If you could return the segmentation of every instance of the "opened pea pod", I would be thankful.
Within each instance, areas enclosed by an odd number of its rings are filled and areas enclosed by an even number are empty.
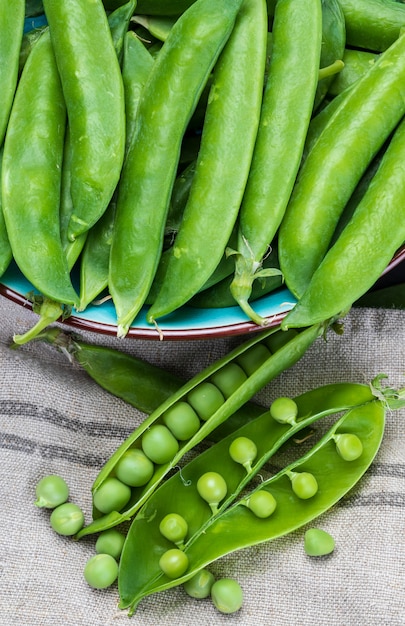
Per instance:
[[[166,400],[125,440],[108,461],[93,484],[93,521],[78,533],[78,538],[111,527],[133,516],[172,468],[176,466],[184,455],[223,423],[271,380],[298,361],[314,342],[324,331],[324,324],[300,331],[279,332],[278,328],[271,329],[247,341],[199,373]],[[124,457],[127,461],[130,454],[133,458],[135,467],[148,465],[151,470],[141,485],[135,478],[132,485],[128,485],[117,478],[117,468]],[[110,492],[119,490],[120,498],[112,502],[109,497]],[[187,433],[183,431],[185,422],[189,429]]]
[[[330,508],[356,484],[374,459],[382,440],[386,410],[405,403],[403,392],[385,397],[377,378],[372,386],[341,383],[318,388],[294,399],[295,413],[275,411],[276,421],[271,410],[194,459],[160,487],[140,510],[132,523],[122,552],[119,578],[120,608],[128,608],[131,614],[143,597],[183,583],[214,561],[231,552],[280,537],[302,526]],[[340,414],[345,412],[308,452],[271,477],[246,490],[247,484],[282,445],[301,429],[328,415]],[[162,532],[161,521],[170,515],[181,516],[187,531],[178,546]],[[162,568],[163,556],[172,549],[183,552],[181,574]],[[254,442],[256,449],[248,447],[249,465],[243,465],[232,447],[242,439]],[[219,479],[216,484],[205,480],[208,473],[212,479],[219,476],[225,484],[225,489]],[[222,500],[212,503],[211,493]]]

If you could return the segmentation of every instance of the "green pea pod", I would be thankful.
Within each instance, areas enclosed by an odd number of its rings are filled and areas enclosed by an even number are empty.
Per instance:
[[[2,205],[1,193],[0,196],[0,278],[6,270],[10,263],[12,259],[12,252],[7,233],[6,225],[4,219]],[[1,175],[3,154],[3,150],[1,147],[0,152],[0,178],[1,180]]]
[[[248,302],[253,281],[261,276],[261,263],[273,239],[284,214],[299,167],[307,131],[313,108],[319,73],[322,27],[321,0],[279,0],[276,4],[272,35],[272,50],[256,144],[245,192],[240,211],[240,224],[237,251],[230,251],[235,257],[236,266],[235,277],[231,290],[236,301],[250,318],[261,326],[266,321],[256,314]]]
[[[159,40],[163,42],[166,40],[169,33],[173,25],[177,18],[172,16],[162,16],[140,15],[136,15],[133,19],[133,23],[138,24],[145,28],[152,36]]]
[[[49,27],[43,26],[35,29],[24,33],[22,40],[21,45],[19,56],[19,74],[20,74],[32,49],[42,34],[45,29]]]
[[[132,141],[135,130],[138,106],[142,90],[148,78],[153,65],[153,58],[140,40],[132,31],[128,31],[125,36],[124,40],[122,74],[124,87],[124,91],[126,118],[126,153]]]
[[[111,250],[109,286],[117,314],[118,336],[125,336],[131,324],[147,297],[157,266],[162,248],[165,222],[178,163],[182,139],[190,118],[210,73],[233,28],[242,0],[227,0],[219,5],[216,0],[198,0],[176,21],[156,59],[140,99],[136,132],[126,158],[118,188],[116,219]]]
[[[107,479],[113,476],[116,465],[128,449],[140,448],[145,433],[150,432],[152,426],[164,426],[164,417],[175,404],[183,403],[191,407],[201,420],[197,431],[187,440],[179,441],[177,450],[167,462],[157,463],[152,477],[146,485],[134,488],[130,499],[119,511],[113,510],[104,514],[94,506],[93,511],[93,522],[80,531],[77,536],[81,537],[113,526],[132,517],[156,488],[171,469],[177,465],[182,457],[225,421],[267,383],[283,371],[294,364],[324,330],[323,326],[316,326],[292,335],[281,334],[275,329],[266,331],[261,335],[246,342],[190,380],[162,404],[125,440],[108,461],[95,480],[92,490],[94,502]],[[230,364],[236,365],[237,375],[229,390],[229,382],[225,388],[219,380],[226,376]]]
[[[347,42],[348,45],[355,48],[363,48],[370,51],[381,52],[387,49],[398,37],[401,30],[405,24],[405,6],[392,0],[338,0],[341,6],[344,14],[346,24]]]
[[[363,295],[370,289],[381,275],[393,257],[398,248],[405,242],[405,222],[404,217],[405,195],[405,172],[404,168],[405,148],[405,122],[401,122],[383,156],[379,167],[362,199],[357,206],[351,219],[317,268],[301,298],[283,320],[282,328],[304,326],[338,315],[342,315]]]
[[[346,32],[344,15],[339,0],[322,0],[322,41],[320,57],[320,69],[327,73],[325,77],[319,80],[315,94],[314,105],[314,110],[317,110],[323,101],[328,91],[331,84],[335,80],[336,72],[338,76],[344,68],[343,60],[346,42]]]
[[[113,44],[119,60],[120,64],[122,63],[123,53],[124,39],[128,31],[129,25],[137,4],[137,0],[130,0],[108,15],[108,22],[112,37]]]
[[[214,69],[213,79],[205,116],[199,153],[190,193],[179,230],[170,252],[164,280],[155,300],[147,314],[147,320],[151,323],[182,306],[201,288],[212,274],[222,257],[238,215],[249,170],[256,137],[261,105],[267,41],[267,16],[265,0],[244,0],[232,33]],[[243,106],[244,115],[240,116],[240,106]]]
[[[301,396],[295,399],[299,409],[295,424],[277,424],[268,412],[197,457],[171,478],[152,496],[136,516],[128,532],[121,557],[119,580],[120,608],[128,608],[131,615],[144,596],[184,583],[203,567],[233,551],[272,540],[295,530],[329,509],[357,483],[370,465],[380,446],[384,429],[385,407],[382,401],[374,399],[370,388],[364,385],[342,384],[318,388],[312,398],[311,391],[303,395],[304,414],[301,407]],[[308,452],[271,477],[260,481],[252,488],[249,484],[253,477],[284,443],[304,426],[329,415],[343,411],[347,411]],[[173,511],[186,519],[189,531],[181,548],[189,561],[185,574],[171,580],[160,570],[159,557],[172,546],[160,533],[159,526],[162,517]],[[198,479],[207,471],[218,472],[225,480],[228,489],[227,494],[214,513],[200,495],[198,489]],[[256,444],[257,455],[250,469],[245,467],[231,459],[229,452],[231,443],[241,435]],[[336,437],[345,433],[355,434],[361,442],[362,451],[359,457],[349,462],[341,457],[336,450]],[[310,498],[302,498],[292,490],[292,478],[305,472],[315,477],[317,489]],[[269,517],[258,517],[250,507],[250,499],[259,492],[271,494],[276,508]],[[235,502],[243,491],[242,497]]]
[[[378,57],[378,54],[364,50],[359,50],[348,48],[344,50],[343,58],[344,68],[336,76],[328,88],[328,94],[334,98],[356,82],[359,79],[373,66]]]
[[[70,361],[75,360],[100,387],[144,413],[150,414],[179,389],[185,382],[171,372],[137,357],[109,347],[90,344],[80,339],[76,334],[72,336],[63,332],[58,327],[46,328],[35,339],[49,343],[65,354]],[[233,414],[210,434],[210,440],[217,441],[236,429],[247,421],[256,417],[263,412],[263,407],[253,402],[248,402]]]
[[[136,10],[137,13],[141,14],[163,16],[179,16],[191,6],[197,0],[138,0]],[[114,10],[126,3],[126,0],[103,0],[103,4],[107,10]]]
[[[322,260],[329,245],[340,215],[366,168],[405,113],[405,36],[401,36],[388,50],[381,54],[377,61],[363,77],[351,87],[331,118],[308,155],[302,167],[281,225],[278,238],[280,266],[287,286],[297,298],[301,297]]]
[[[120,68],[106,14],[101,0],[64,0],[44,0],[44,7],[50,30],[68,113],[72,154],[71,194],[74,210],[70,220],[68,235],[71,241],[88,230],[101,216],[107,208],[119,179],[123,161],[125,140],[125,118],[123,88]]]
[[[8,235],[14,258],[21,271],[37,290],[49,298],[66,305],[74,305],[78,298],[71,283],[68,266],[61,243],[59,219],[60,182],[66,119],[66,112],[62,90],[52,48],[49,32],[44,32],[30,54],[19,82],[11,114],[4,147],[2,175],[3,209]]]
[[[0,147],[3,143],[17,85],[19,66],[19,55],[23,37],[25,10],[25,2],[22,0],[16,0],[12,4],[7,0],[0,0],[0,7],[0,91],[1,95],[0,120]]]
[[[90,304],[100,296],[107,287],[108,283],[109,265],[109,255],[114,226],[115,210],[116,204],[114,195],[108,207],[103,215],[88,233],[86,239],[80,259],[80,301],[78,307],[78,311],[83,311]]]

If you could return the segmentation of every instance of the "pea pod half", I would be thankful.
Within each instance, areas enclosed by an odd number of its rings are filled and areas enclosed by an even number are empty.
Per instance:
[[[263,335],[249,340],[195,376],[164,402],[122,443],[103,468],[93,484],[93,522],[78,533],[79,537],[111,527],[133,516],[172,468],[176,466],[182,457],[224,422],[269,381],[296,362],[323,331],[323,324],[292,335],[280,334],[277,329],[266,331]],[[152,459],[155,465],[153,473],[148,482],[136,487],[127,493],[125,502],[118,508],[103,507],[103,513],[96,503],[109,488],[115,475],[117,465],[130,448],[141,450],[150,458],[152,448],[158,452],[157,458]],[[197,417],[195,433],[179,440],[166,425],[171,414],[180,412],[180,422],[185,412]],[[145,439],[148,443],[146,453]]]
[[[377,400],[366,386],[341,384],[323,387],[297,398],[298,415],[293,425],[274,423],[269,414],[265,414],[230,437],[194,459],[160,488],[138,513],[129,530],[121,558],[119,586],[121,608],[128,608],[131,614],[141,599],[147,595],[183,583],[208,564],[233,551],[279,537],[298,528],[330,508],[352,488],[368,468],[379,448],[383,435],[386,407],[383,401]],[[285,441],[304,425],[349,408],[309,452],[282,470],[243,494],[237,502],[232,504],[252,477]],[[185,518],[189,530],[182,547],[189,566],[183,574],[173,579],[165,575],[159,567],[159,558],[172,546],[159,532],[159,523],[170,511]],[[228,494],[214,515],[200,496],[198,487],[199,477],[208,471],[220,472],[228,486]],[[255,466],[248,472],[232,460],[226,450],[231,440],[240,435],[248,436],[256,443],[258,452]],[[352,456],[342,453],[342,436],[361,443]],[[270,509],[257,504],[258,494],[273,503]],[[332,393],[323,406],[324,391]]]

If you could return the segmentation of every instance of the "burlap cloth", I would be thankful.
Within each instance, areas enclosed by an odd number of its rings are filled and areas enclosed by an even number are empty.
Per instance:
[[[401,626],[405,625],[405,473],[404,442],[405,409],[388,415],[385,438],[377,458],[355,492],[312,524],[331,532],[337,542],[334,554],[318,560],[305,555],[303,547],[304,529],[273,542],[235,553],[211,566],[216,575],[236,577],[244,589],[245,602],[239,613],[229,616],[218,613],[209,601],[191,599],[179,588],[144,599],[132,619],[117,608],[117,590],[96,591],[89,588],[81,575],[86,559],[94,553],[94,539],[76,541],[56,535],[48,525],[49,513],[34,506],[36,482],[47,473],[60,473],[71,486],[71,499],[83,507],[89,522],[91,511],[90,486],[102,464],[124,438],[144,416],[103,390],[53,348],[37,341],[12,352],[8,347],[13,333],[26,331],[34,323],[33,313],[0,297],[0,398],[1,440],[0,623],[10,626],[81,626],[106,626],[122,624],[149,626],[210,624],[297,626]],[[293,395],[318,385],[336,381],[368,381],[381,372],[388,374],[391,386],[405,385],[405,328],[403,311],[355,309],[346,318],[344,336],[330,334],[327,342],[318,340],[301,361],[260,392],[258,399],[265,405],[278,395]],[[119,340],[91,333],[81,333],[90,342],[113,345],[189,377],[240,342],[241,338],[180,342]]]

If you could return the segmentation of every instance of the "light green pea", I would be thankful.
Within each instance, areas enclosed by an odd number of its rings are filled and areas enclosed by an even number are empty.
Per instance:
[[[314,475],[308,472],[293,472],[286,472],[291,481],[293,492],[294,490],[295,495],[301,499],[308,499],[312,497],[317,493],[318,489],[318,484]]]
[[[247,472],[250,472],[252,468],[252,462],[256,458],[257,454],[257,447],[255,443],[248,437],[240,436],[233,440],[230,445],[229,449],[229,453],[232,459],[236,462],[244,466]]]
[[[113,557],[118,561],[120,557],[125,540],[125,535],[116,529],[112,528],[104,531],[98,537],[95,545],[95,549],[98,554],[107,554]]]
[[[103,482],[93,496],[93,502],[95,507],[101,512],[105,514],[115,511],[120,511],[129,502],[131,495],[131,491],[130,487],[114,477],[109,477]]]
[[[87,561],[84,568],[84,577],[87,583],[92,587],[96,589],[104,589],[111,586],[114,583],[118,576],[118,564],[114,557],[108,554],[96,554]]]
[[[274,420],[278,422],[278,423],[294,425],[296,424],[296,418],[298,413],[298,409],[297,405],[293,399],[286,397],[280,397],[273,401],[270,407],[270,413]]]
[[[215,607],[222,613],[228,614],[233,613],[239,610],[243,603],[243,592],[241,587],[236,580],[228,578],[223,578],[214,582],[211,589],[211,598]]]
[[[335,434],[333,438],[335,442],[337,451],[341,458],[347,461],[351,461],[355,460],[359,458],[363,452],[363,447],[362,443],[360,439],[357,435],[348,433],[341,434]]]
[[[160,532],[165,538],[174,543],[179,547],[183,548],[183,543],[188,531],[188,525],[185,519],[180,515],[176,513],[168,513],[161,521],[159,527]]]
[[[159,561],[159,565],[164,574],[170,578],[173,579],[177,578],[181,576],[185,573],[187,569],[189,564],[187,555],[181,550],[177,548],[172,548],[165,552],[161,557]]]
[[[147,457],[153,462],[159,464],[169,463],[172,459],[179,450],[179,444],[177,440],[166,426],[162,424],[155,424],[148,429],[143,435],[142,440],[142,448]]]
[[[200,476],[197,482],[197,489],[199,494],[209,505],[214,515],[217,512],[219,503],[225,498],[227,491],[227,485],[225,480],[220,473],[209,471]]]
[[[306,553],[310,556],[321,556],[329,554],[334,551],[335,545],[334,538],[327,532],[321,529],[312,528],[307,530],[304,536],[304,548]]]
[[[183,584],[183,588],[189,596],[197,599],[201,599],[206,598],[210,596],[212,586],[215,582],[215,578],[213,574],[208,570],[203,568],[196,574],[191,578]]]
[[[130,448],[125,452],[116,465],[115,471],[117,478],[126,484],[135,487],[143,486],[151,479],[154,473],[154,464],[140,448]]]
[[[270,516],[275,510],[277,506],[277,502],[273,495],[269,492],[261,488],[260,490],[253,492],[248,499],[247,504],[248,508],[259,518],[266,518]]]
[[[80,507],[76,504],[67,502],[56,507],[52,512],[50,519],[51,526],[56,533],[65,536],[71,536],[76,534],[84,526],[84,514]]]
[[[220,406],[224,403],[225,399],[221,392],[213,383],[207,382],[202,382],[189,392],[187,396],[187,401],[189,402],[201,419],[205,421],[218,410]]]
[[[65,502],[66,502],[69,496],[69,487],[63,478],[57,475],[46,475],[36,484],[36,500],[34,504],[38,507],[42,507],[52,509]]]
[[[190,404],[183,401],[179,401],[166,410],[162,417],[164,424],[166,425],[177,440],[182,441],[189,439],[200,429],[200,420],[197,414]]]
[[[211,377],[212,382],[219,388],[225,398],[229,398],[241,385],[247,378],[245,371],[236,363],[229,363],[213,374]]]

